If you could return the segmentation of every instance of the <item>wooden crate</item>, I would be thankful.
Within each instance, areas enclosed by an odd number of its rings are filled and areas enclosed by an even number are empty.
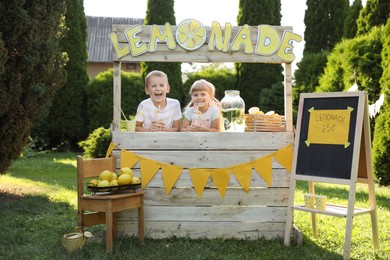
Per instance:
[[[246,132],[284,132],[286,129],[286,123],[285,118],[283,115],[279,115],[275,114],[273,115],[257,114],[252,115],[248,114],[245,115]]]
[[[255,239],[262,236],[269,238],[283,237],[285,229],[288,199],[290,175],[277,161],[273,160],[272,165],[272,186],[267,185],[255,170],[252,171],[249,193],[244,191],[235,176],[231,175],[224,199],[222,198],[210,177],[201,198],[197,198],[189,172],[189,168],[222,168],[247,162],[274,152],[293,142],[293,133],[288,132],[236,133],[147,133],[113,132],[113,142],[119,145],[112,152],[117,155],[119,160],[121,148],[147,158],[166,163],[183,166],[183,171],[169,195],[165,193],[161,169],[157,173],[144,190],[145,228],[145,236],[152,238],[165,238],[174,236],[196,238],[218,238]],[[118,213],[118,232],[132,236],[137,234],[137,214],[130,211]],[[140,176],[140,166],[139,162],[132,168],[135,176]]]

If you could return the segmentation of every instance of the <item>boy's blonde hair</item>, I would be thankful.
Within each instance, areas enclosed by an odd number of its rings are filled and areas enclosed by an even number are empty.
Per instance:
[[[166,80],[168,87],[169,85],[168,78],[167,74],[163,72],[158,70],[155,70],[150,72],[146,75],[145,80],[145,87],[149,86],[148,85],[148,80],[152,77],[162,77]]]

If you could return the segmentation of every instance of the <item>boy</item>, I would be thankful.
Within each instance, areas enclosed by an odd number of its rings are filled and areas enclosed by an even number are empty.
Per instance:
[[[178,100],[166,97],[166,94],[169,93],[170,89],[167,76],[164,72],[155,70],[148,73],[145,79],[145,93],[150,96],[148,99],[142,101],[137,108],[136,131],[141,132],[175,132],[180,130],[181,108]]]

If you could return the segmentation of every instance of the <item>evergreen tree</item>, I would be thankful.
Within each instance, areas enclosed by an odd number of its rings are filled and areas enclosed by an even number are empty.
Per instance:
[[[33,130],[32,137],[37,140],[37,145],[47,148],[56,147],[64,144],[65,148],[74,150],[77,146],[77,142],[85,138],[89,132],[86,131],[85,96],[85,89],[89,79],[87,72],[87,51],[86,43],[87,39],[86,20],[83,7],[83,0],[66,0],[66,8],[65,23],[67,30],[65,36],[61,41],[61,48],[63,52],[67,54],[68,61],[65,67],[67,74],[67,80],[65,86],[57,92],[48,116]]]
[[[344,31],[343,36],[348,39],[354,38],[356,36],[357,32],[357,19],[359,18],[359,14],[362,8],[362,1],[360,0],[355,0],[352,5],[349,9],[344,25]]]
[[[282,67],[280,64],[260,64],[236,63],[235,67],[237,74],[237,88],[245,102],[246,110],[251,107],[257,106],[264,111],[273,110],[278,111],[283,110],[284,104],[283,99],[277,98],[285,96],[284,95]],[[280,0],[239,0],[239,11],[237,21],[239,26],[246,24],[256,26],[261,24],[280,25],[281,19],[281,5]],[[262,99],[261,97],[267,97],[267,100]],[[272,91],[272,95],[268,94]]]
[[[141,72],[143,79],[151,71],[155,70],[159,70],[164,72],[167,74],[170,86],[171,86],[170,90],[169,97],[177,99],[184,105],[185,95],[182,85],[181,68],[181,63],[177,62],[171,62],[167,63],[163,62],[141,62]],[[146,15],[144,23],[146,25],[151,25],[155,24],[159,25],[163,25],[167,22],[172,25],[176,25],[176,21],[174,13],[174,0],[158,1],[160,0],[147,0],[147,8]]]
[[[381,53],[382,59],[382,63],[381,63],[383,71],[380,81],[381,91],[385,96],[384,103],[375,121],[375,129],[373,143],[373,161],[374,171],[380,185],[390,186],[390,19],[388,19],[383,31],[383,48]]]
[[[299,94],[302,93],[308,93],[313,92],[318,85],[319,78],[323,72],[327,61],[326,56],[333,48],[335,44],[342,40],[345,20],[349,7],[349,0],[306,0],[307,8],[304,19],[305,25],[305,30],[304,34],[305,44],[304,54],[302,59],[297,65],[299,69],[294,72],[295,80],[293,88],[294,98],[293,103],[298,104]]]
[[[59,44],[63,29],[63,18],[65,10],[64,1],[40,0],[21,1],[17,0],[0,1],[0,50],[0,138],[1,142],[0,151],[0,172],[4,173],[11,164],[19,155],[28,142],[31,129],[35,122],[47,114],[55,94],[64,83],[63,61]]]
[[[367,0],[366,5],[362,10],[357,21],[357,35],[360,35],[368,33],[372,27],[386,24],[388,18],[390,14],[390,0]]]

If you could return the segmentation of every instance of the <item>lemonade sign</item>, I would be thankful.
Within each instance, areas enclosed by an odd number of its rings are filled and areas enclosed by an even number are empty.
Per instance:
[[[293,41],[300,42],[303,38],[289,30],[285,30],[280,34],[277,27],[266,25],[260,25],[256,27],[246,25],[240,26],[236,32],[230,23],[226,23],[223,29],[219,22],[214,21],[209,31],[201,22],[194,19],[188,19],[183,21],[177,26],[173,26],[167,22],[164,26],[152,25],[147,27],[150,31],[147,39],[141,37],[143,27],[139,25],[133,26],[123,32],[127,42],[124,46],[120,46],[117,34],[113,32],[109,36],[113,45],[115,52],[119,58],[129,55],[135,57],[147,53],[153,53],[158,51],[157,47],[164,43],[169,50],[174,50],[179,46],[187,51],[194,51],[200,49],[206,42],[208,37],[207,50],[211,52],[218,51],[224,53],[228,53],[237,52],[241,50],[246,54],[253,54],[261,56],[268,56],[275,55],[281,60],[287,62],[292,62],[295,58],[293,51]],[[257,32],[255,35],[251,29],[255,28]]]
[[[318,144],[325,144],[342,145],[346,148],[351,144],[348,140],[349,134],[351,111],[355,110],[351,107],[347,107],[346,109],[330,110],[317,110],[313,107],[308,110],[310,114],[309,124],[308,131],[308,137],[305,142],[308,147],[313,143]]]

